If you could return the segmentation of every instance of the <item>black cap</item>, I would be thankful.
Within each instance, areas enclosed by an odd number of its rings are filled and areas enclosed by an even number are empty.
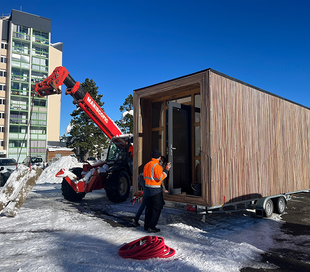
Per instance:
[[[154,148],[152,151],[152,158],[155,158],[157,159],[162,156],[161,155],[160,151]]]

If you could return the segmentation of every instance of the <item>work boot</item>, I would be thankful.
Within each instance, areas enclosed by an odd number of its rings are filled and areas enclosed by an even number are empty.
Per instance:
[[[137,219],[135,217],[133,220],[132,218],[133,224],[135,227],[141,226],[140,225]]]
[[[160,229],[158,228],[148,228],[147,232],[150,233],[155,233],[160,232]]]

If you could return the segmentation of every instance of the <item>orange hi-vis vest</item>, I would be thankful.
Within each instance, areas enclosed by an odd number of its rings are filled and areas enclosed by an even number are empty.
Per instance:
[[[144,175],[145,185],[147,187],[156,188],[160,188],[163,180],[167,177],[167,176],[166,172],[163,172],[163,170],[162,166],[159,165],[159,160],[152,158],[152,160],[145,165],[143,175]]]

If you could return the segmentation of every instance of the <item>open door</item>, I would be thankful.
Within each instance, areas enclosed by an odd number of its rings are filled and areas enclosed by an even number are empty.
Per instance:
[[[172,166],[169,172],[169,194],[180,194],[183,192],[187,192],[191,190],[190,183],[191,185],[191,129],[190,118],[191,114],[190,107],[185,105],[174,102],[168,102],[168,148],[167,146],[168,154],[168,160]]]

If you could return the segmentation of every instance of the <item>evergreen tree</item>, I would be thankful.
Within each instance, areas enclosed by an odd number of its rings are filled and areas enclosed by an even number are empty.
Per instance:
[[[91,119],[82,109],[77,106],[77,109],[72,112],[71,115],[73,117],[71,121],[72,128],[70,132],[70,135],[66,137],[67,147],[74,148],[75,154],[83,160],[86,160],[89,155],[95,156],[99,159],[103,149],[108,147],[109,141],[107,137],[104,133]],[[104,102],[101,102],[102,95],[98,94],[98,88],[95,82],[91,79],[86,78],[85,81],[81,85],[85,91],[89,93],[90,95],[102,109]]]
[[[127,134],[128,133],[133,133],[133,114],[132,116],[133,110],[133,96],[131,93],[125,100],[122,106],[121,105],[119,109],[122,113],[126,113],[126,114],[123,118],[118,121],[115,122],[119,127],[123,133]]]

